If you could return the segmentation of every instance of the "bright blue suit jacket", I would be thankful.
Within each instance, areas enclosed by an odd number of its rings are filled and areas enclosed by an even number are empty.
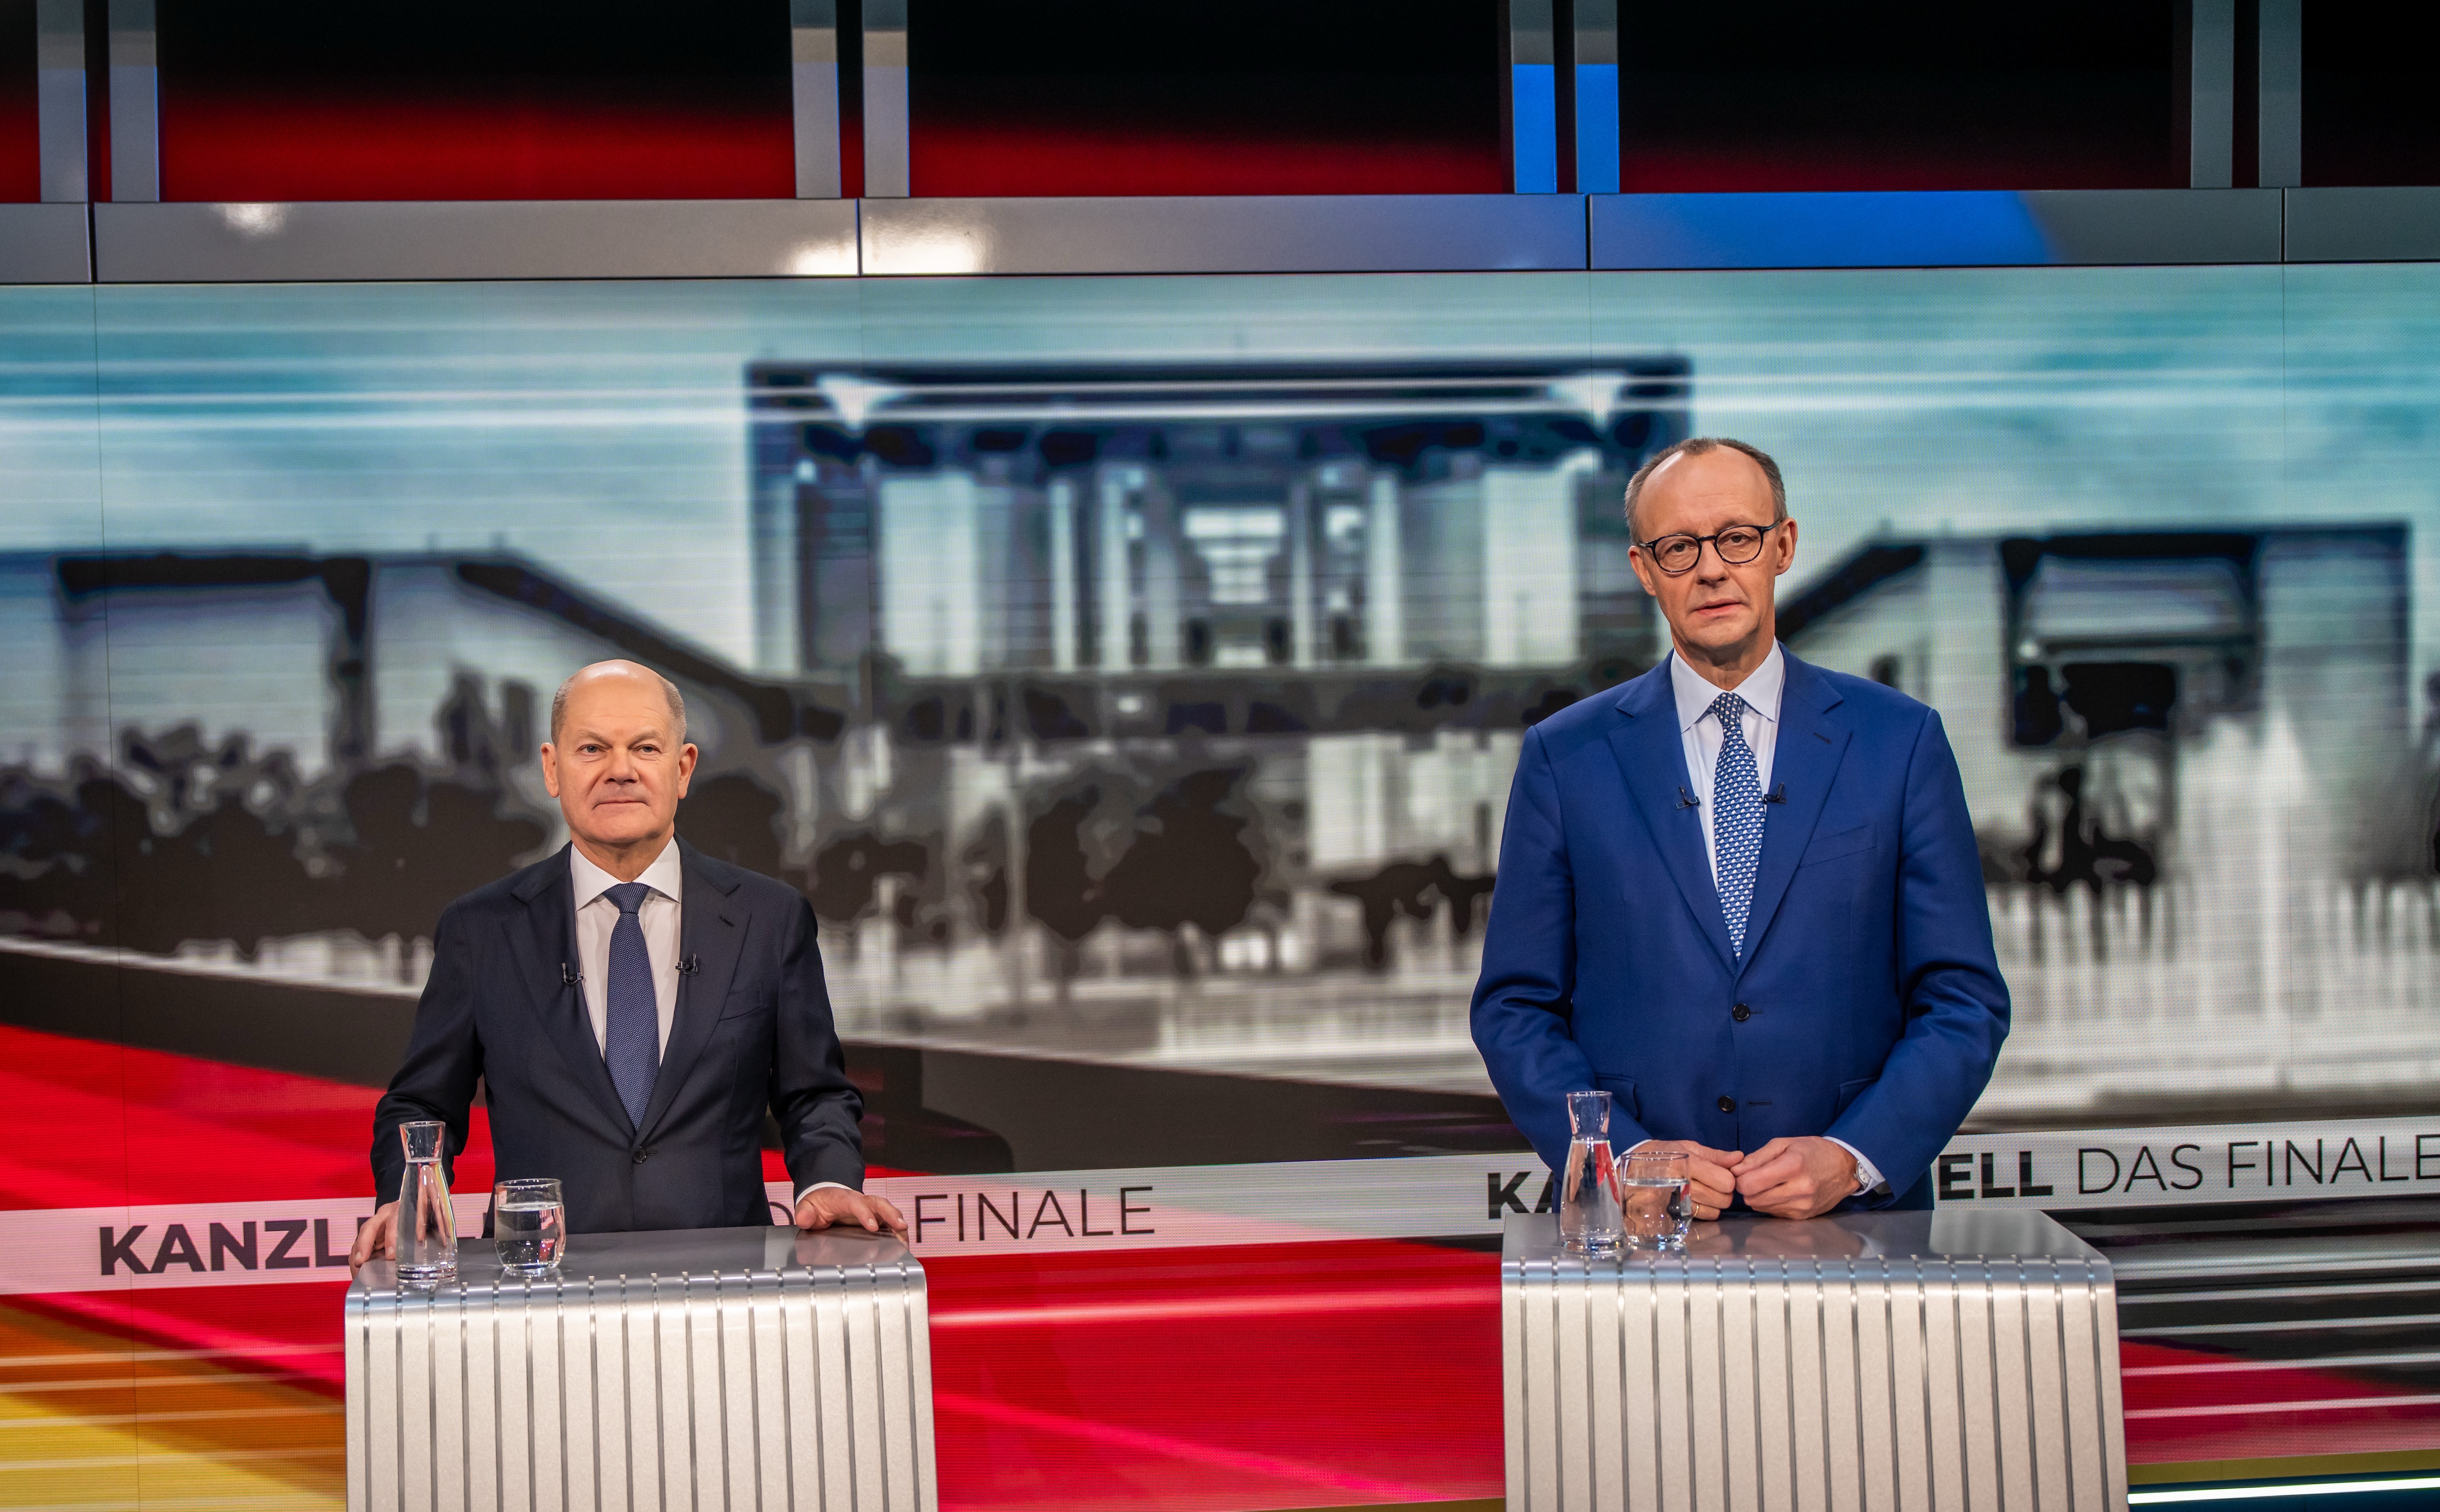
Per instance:
[[[1473,1035],[1510,1116],[1555,1171],[1570,1143],[1565,1094],[1595,1088],[1615,1093],[1610,1140],[1620,1149],[1650,1137],[1752,1152],[1776,1136],[1832,1135],[1859,1148],[1885,1176],[1891,1195],[1850,1198],[1854,1206],[1930,1207],[1929,1165],[1985,1088],[2009,1022],[2009,997],[1997,966],[1979,855],[1955,759],[1934,711],[1880,684],[1810,666],[1788,655],[1772,772],[1782,801],[1768,803],[1742,962],[1732,954],[1695,807],[1666,661],[1617,690],[1577,702],[1528,731],[1514,780],[1472,1020]]]

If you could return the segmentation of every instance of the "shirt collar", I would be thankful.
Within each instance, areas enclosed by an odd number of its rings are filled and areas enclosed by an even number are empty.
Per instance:
[[[581,910],[612,886],[618,885],[619,879],[589,860],[581,850],[571,844],[568,851],[576,908]],[[637,879],[674,902],[681,902],[682,868],[680,854],[673,837]]]
[[[1723,691],[1688,666],[1673,650],[1670,655],[1670,674],[1675,704],[1682,730],[1690,730],[1710,713],[1713,703]],[[1764,662],[1733,690],[1765,720],[1776,725],[1785,681],[1785,660],[1782,649],[1775,640]]]

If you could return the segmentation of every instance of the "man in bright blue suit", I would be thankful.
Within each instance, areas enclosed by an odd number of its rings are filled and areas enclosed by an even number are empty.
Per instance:
[[[1639,469],[1625,495],[1634,568],[1670,624],[1673,653],[1650,673],[1542,720],[1527,733],[1513,784],[1471,1027],[1508,1113],[1555,1171],[1570,1143],[1566,1095],[1595,1088],[1614,1093],[1610,1141],[1620,1150],[1642,1144],[1687,1152],[1698,1218],[1733,1207],[1801,1219],[1839,1208],[1930,1208],[1929,1166],[1986,1086],[2008,1025],[2009,997],[1997,966],[1979,855],[1956,763],[1936,712],[1891,688],[1801,662],[1776,641],[1773,586],[1792,564],[1797,534],[1776,462],[1742,441],[1696,438],[1663,449]]]

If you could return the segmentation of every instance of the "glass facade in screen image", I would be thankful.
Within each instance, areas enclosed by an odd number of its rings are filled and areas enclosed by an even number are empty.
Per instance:
[[[1681,356],[1627,352],[1586,361],[1229,366],[986,365],[848,369],[769,361],[751,368],[758,651],[829,689],[849,728],[819,777],[816,907],[845,927],[834,964],[870,1032],[1008,1041],[1223,1069],[1473,1091],[1482,1081],[1463,1024],[1511,769],[1528,722],[1656,661],[1666,639],[1631,572],[1621,499],[1626,477],[1651,449],[1687,434],[1692,373]]]

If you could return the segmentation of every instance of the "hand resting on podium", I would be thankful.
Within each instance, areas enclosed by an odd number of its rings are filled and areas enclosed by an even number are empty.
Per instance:
[[[1642,1151],[1677,1151],[1686,1157],[1686,1183],[1694,1192],[1695,1222],[1710,1222],[1726,1210],[1734,1193],[1745,1193],[1745,1205],[1767,1217],[1820,1217],[1855,1194],[1855,1154],[1834,1139],[1803,1138],[1775,1139],[1748,1156],[1731,1148],[1712,1148],[1687,1139],[1647,1139],[1634,1146]]]
[[[1858,1189],[1855,1155],[1833,1140],[1818,1137],[1782,1137],[1769,1142],[1752,1155],[1709,1148],[1694,1142],[1650,1140],[1634,1146],[1641,1151],[1674,1151],[1686,1154],[1696,1221],[1718,1219],[1735,1194],[1743,1194],[1749,1209],[1766,1216],[1806,1220],[1827,1213]]]
[[[889,1199],[841,1186],[820,1186],[808,1191],[798,1201],[793,1219],[799,1230],[816,1231],[835,1227],[860,1227],[870,1233],[880,1233],[885,1229],[903,1239],[908,1230],[906,1218]]]
[[[349,1259],[351,1277],[371,1258],[394,1258],[397,1200],[377,1207],[373,1216],[359,1228]]]

